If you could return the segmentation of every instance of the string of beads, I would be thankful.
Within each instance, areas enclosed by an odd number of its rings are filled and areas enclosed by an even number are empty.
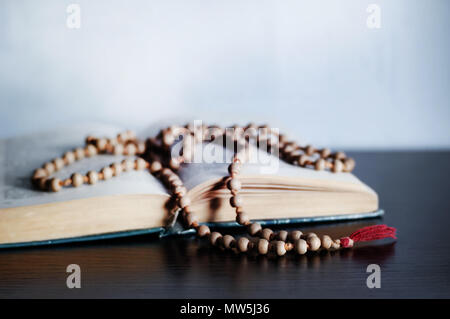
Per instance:
[[[349,158],[342,152],[332,153],[328,148],[318,149],[310,145],[301,146],[266,125],[258,126],[251,124],[244,127],[234,126],[230,129],[225,129],[218,126],[172,126],[162,130],[156,137],[141,141],[130,131],[119,134],[114,139],[87,136],[85,147],[66,152],[63,156],[46,163],[42,167],[35,170],[32,179],[33,184],[42,190],[58,192],[64,187],[78,187],[85,183],[92,184],[117,176],[126,171],[147,169],[164,184],[171,193],[177,208],[181,209],[184,220],[187,226],[195,229],[199,238],[207,238],[211,244],[224,250],[234,250],[244,253],[253,251],[263,255],[272,252],[281,257],[291,250],[299,254],[304,254],[308,251],[338,249],[342,247],[340,238],[334,240],[329,236],[325,235],[320,238],[314,233],[303,234],[299,229],[289,232],[282,230],[276,233],[269,228],[263,228],[258,222],[251,222],[244,208],[244,197],[240,194],[242,186],[239,176],[242,166],[248,159],[248,147],[252,141],[256,147],[266,146],[268,151],[277,148],[281,159],[293,165],[318,170],[328,170],[335,173],[352,171],[355,165],[354,159]],[[229,167],[226,185],[230,192],[230,205],[236,210],[236,222],[246,228],[250,238],[244,236],[237,239],[230,235],[223,235],[218,232],[212,232],[208,226],[199,223],[190,206],[191,201],[187,194],[187,190],[177,172],[183,163],[188,162],[193,158],[195,144],[220,140],[232,140],[235,152]],[[50,176],[55,172],[77,160],[97,155],[98,154],[108,154],[138,156],[133,160],[127,158],[119,163],[114,163],[103,168],[99,172],[90,171],[85,174],[75,173],[63,180]],[[182,152],[176,156],[172,156],[171,149],[181,138],[182,142]],[[353,247],[353,240],[345,236],[345,247]],[[172,209],[169,213],[174,214],[177,209]]]

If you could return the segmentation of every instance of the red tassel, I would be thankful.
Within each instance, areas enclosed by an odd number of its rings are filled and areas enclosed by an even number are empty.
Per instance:
[[[349,236],[340,239],[341,246],[344,248],[352,247],[355,242],[368,241],[376,240],[390,237],[396,239],[395,235],[396,229],[392,227],[389,227],[385,225],[377,225],[373,226],[368,226],[356,231]]]

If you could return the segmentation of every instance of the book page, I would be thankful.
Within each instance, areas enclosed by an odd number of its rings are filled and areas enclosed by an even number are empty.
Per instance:
[[[263,178],[266,177],[270,182],[270,177],[277,176],[289,178],[301,178],[348,182],[362,184],[360,180],[351,173],[334,173],[327,171],[317,171],[313,169],[301,167],[287,163],[268,153],[251,146],[250,149],[250,163],[242,165],[241,175],[258,175]],[[212,179],[216,180],[228,176],[228,166],[230,165],[233,153],[230,149],[226,149],[213,143],[209,143],[209,146],[205,147],[206,143],[202,146],[198,145],[195,150],[202,155],[202,159],[207,161],[200,163],[183,164],[180,175],[188,190],[202,183]],[[215,158],[219,159],[222,155],[227,163],[211,163],[211,159]]]
[[[66,187],[56,193],[37,190],[31,186],[31,177],[35,169],[42,166],[46,162],[61,156],[67,151],[83,146],[86,135],[113,137],[125,129],[119,127],[94,124],[96,125],[83,125],[72,128],[37,134],[0,140],[0,208],[15,207],[65,201],[93,197],[129,194],[167,194],[164,187],[148,170],[125,172],[118,176],[106,181],[100,181],[94,185],[83,185],[77,188],[73,187]],[[61,179],[69,177],[74,172],[84,174],[90,170],[98,171],[103,167],[115,162],[120,162],[125,156],[106,155],[102,154],[75,162],[52,175]]]

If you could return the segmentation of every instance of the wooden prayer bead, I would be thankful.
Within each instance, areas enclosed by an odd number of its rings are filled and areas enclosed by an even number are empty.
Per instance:
[[[94,171],[89,171],[87,174],[88,179],[88,183],[92,185],[93,184],[97,183],[98,179],[98,173]]]
[[[328,235],[324,235],[323,237],[322,235],[322,241],[321,243],[323,248],[325,249],[329,249],[331,247],[332,243],[332,239]]]
[[[249,239],[245,237],[240,237],[242,238],[239,238],[237,245],[239,251],[242,252],[246,252],[248,251]]]
[[[96,145],[97,149],[101,151],[105,150],[105,149],[107,145],[107,140],[104,138],[99,138],[98,140],[97,138]]]
[[[43,168],[39,168],[34,171],[32,179],[37,179],[47,177],[48,175],[47,171]]]
[[[333,172],[336,173],[342,172],[344,168],[344,165],[341,160],[335,160],[334,163],[333,168]]]
[[[210,241],[211,245],[215,246],[216,244],[217,239],[222,237],[222,233],[221,235],[219,232],[212,232],[210,236]]]
[[[124,172],[125,171],[129,171],[133,170],[134,166],[134,162],[133,161],[129,159],[126,159],[121,162]]]
[[[110,167],[112,168],[114,175],[115,176],[117,176],[121,174],[123,170],[123,168],[121,164],[117,163],[113,163]]]
[[[114,155],[123,155],[124,151],[124,146],[121,144],[117,144],[113,146],[113,151]]]
[[[161,171],[162,167],[161,163],[159,161],[155,161],[151,163],[150,170],[152,174],[153,172],[153,174],[158,172]]]
[[[232,178],[228,181],[227,185],[228,189],[232,191],[237,191],[241,190],[241,183],[238,179],[234,178]]]
[[[190,205],[191,203],[190,198],[186,196],[184,196],[180,198],[179,203],[179,204],[181,208],[185,208],[185,207]]]
[[[194,225],[192,224],[198,223],[198,221],[195,215],[190,213],[189,214],[185,214],[185,218],[186,224],[189,226],[187,227],[191,227]]]
[[[85,156],[85,152],[83,148],[76,148],[73,153],[74,153],[75,157],[76,160],[80,160],[84,158]]]
[[[51,175],[55,171],[55,167],[53,163],[49,162],[47,163],[45,163],[43,167],[44,169],[47,173],[47,175]]]
[[[274,248],[276,253],[278,256],[282,256],[286,254],[286,251],[285,242],[281,241],[276,241],[274,244]]]
[[[268,253],[269,247],[269,241],[263,238],[260,238],[257,245],[258,249],[258,253],[262,255],[264,255]]]
[[[230,249],[234,247],[235,241],[234,237],[230,235],[224,235],[223,238],[223,244],[225,249]]]
[[[63,159],[66,164],[68,165],[72,164],[75,160],[76,159],[75,156],[74,152],[70,151],[66,152],[63,156]]]
[[[269,241],[272,239],[273,232],[272,230],[268,228],[265,228],[262,230],[261,237]]]
[[[53,192],[57,192],[61,190],[62,186],[61,184],[61,180],[57,178],[52,178],[50,181],[50,188]]]
[[[98,153],[97,149],[94,145],[90,144],[86,146],[85,150],[85,154],[87,157],[91,157],[96,155]]]
[[[137,150],[136,145],[132,143],[130,143],[126,145],[125,150],[124,150],[126,155],[128,155],[132,156],[136,154]]]
[[[306,253],[307,251],[307,242],[303,239],[298,239],[295,243],[295,250],[298,254],[302,254],[302,255]]]
[[[315,169],[321,171],[319,170],[324,170],[326,166],[326,161],[322,158],[318,159],[315,163]]]
[[[147,167],[147,163],[144,159],[140,158],[138,158],[135,160],[135,164],[136,170],[142,170],[146,168]]]
[[[82,175],[78,173],[73,173],[71,177],[72,181],[72,185],[75,187],[78,187],[83,184],[84,179]]]
[[[291,231],[289,234],[289,240],[294,243],[301,237],[303,233],[301,231],[295,230],[296,231]]]
[[[307,242],[309,246],[309,250],[312,251],[316,251],[320,248],[321,244],[321,243],[320,239],[316,236],[312,236],[307,238]]]
[[[247,225],[249,222],[250,221],[248,215],[246,213],[242,212],[236,215],[236,222],[240,224],[241,225]]]
[[[101,172],[103,175],[103,179],[106,180],[107,180],[113,177],[113,170],[109,167],[104,167],[101,171]]]
[[[344,169],[346,172],[350,172],[354,169],[355,165],[355,161],[351,158],[349,158],[344,160]]]
[[[330,149],[326,148],[325,148],[321,150],[320,155],[322,158],[326,158],[330,156],[331,152]]]
[[[230,198],[230,202],[231,206],[236,208],[237,207],[241,207],[243,205],[243,201],[242,196],[241,196],[237,194]]]
[[[199,237],[204,237],[209,235],[210,233],[210,228],[208,226],[204,225],[200,225],[197,230],[197,233]]]
[[[58,171],[64,167],[64,160],[61,158],[57,158],[53,160],[53,164],[54,164],[55,171]]]
[[[261,225],[258,223],[253,223],[249,225],[248,230],[248,231],[251,236],[256,236],[262,229]]]
[[[313,147],[311,145],[307,145],[309,146],[306,146],[305,151],[306,155],[311,156],[313,155],[315,151]]]
[[[281,230],[277,235],[277,239],[281,241],[286,242],[288,238],[288,232],[284,230]]]

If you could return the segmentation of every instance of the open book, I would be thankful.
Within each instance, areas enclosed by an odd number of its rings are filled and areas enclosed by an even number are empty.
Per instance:
[[[86,135],[115,136],[121,129],[116,127],[96,125],[94,129],[90,126],[0,140],[0,247],[31,245],[116,237],[154,232],[167,233],[168,215],[167,204],[170,197],[163,185],[147,171],[132,171],[94,185],[84,185],[78,188],[65,188],[56,193],[39,191],[32,187],[30,180],[33,170],[47,161],[83,144]],[[251,219],[267,224],[362,218],[379,216],[383,213],[378,207],[377,194],[350,173],[334,173],[298,167],[279,161],[275,169],[264,169],[266,164],[256,163],[244,165],[240,177],[245,209]],[[235,226],[235,212],[229,204],[230,195],[224,183],[224,178],[227,174],[228,163],[193,163],[184,165],[180,171],[180,176],[188,190],[188,194],[192,202],[191,207],[201,223],[223,226]],[[101,155],[79,161],[62,169],[54,175],[64,179],[74,172],[85,173],[122,160],[124,156]],[[232,157],[225,149],[225,157]],[[260,161],[268,164],[270,160]]]

